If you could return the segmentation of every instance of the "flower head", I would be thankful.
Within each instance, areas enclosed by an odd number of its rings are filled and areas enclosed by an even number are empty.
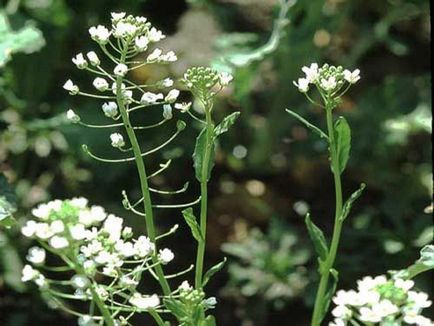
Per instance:
[[[125,144],[124,140],[122,135],[118,133],[112,133],[110,136],[111,141],[111,145],[116,148],[120,148],[124,146]]]
[[[309,90],[309,83],[308,79],[304,78],[299,78],[297,82],[293,81],[293,84],[298,88],[300,92],[305,93]]]
[[[78,123],[80,121],[80,117],[71,109],[69,109],[66,114],[66,118],[73,123]]]
[[[72,62],[77,66],[77,68],[81,69],[85,69],[88,65],[88,64],[82,53],[80,53],[75,56],[77,57],[72,58]]]
[[[166,264],[173,260],[174,259],[174,255],[172,251],[169,249],[166,248],[159,251],[159,258],[162,263],[162,264]]]
[[[86,56],[91,64],[91,65],[95,66],[99,66],[100,64],[100,60],[96,53],[93,51],[89,51]]]
[[[38,247],[31,247],[28,251],[28,253],[26,257],[28,261],[32,263],[37,265],[39,264],[43,264],[45,261],[46,256],[46,252],[45,249]]]
[[[111,34],[111,32],[105,27],[101,25],[97,25],[99,26],[89,28],[89,32],[90,34],[92,39],[101,44],[106,44],[108,41]]]
[[[121,77],[125,76],[128,71],[128,67],[124,64],[118,64],[114,69],[114,74]]]
[[[72,82],[71,80],[67,80],[63,86],[64,89],[68,91],[69,91],[70,95],[75,95],[79,93],[79,87]]]
[[[356,69],[352,72],[348,70],[345,70],[343,71],[344,79],[350,83],[351,84],[355,84],[360,78],[360,70],[358,69]]]
[[[102,105],[102,109],[105,115],[106,116],[110,118],[115,118],[118,114],[118,107],[116,102],[110,101],[112,102],[107,102]]]
[[[107,90],[109,88],[109,84],[108,83],[104,78],[98,77],[96,78],[95,78],[93,82],[93,86],[99,91],[103,92]]]

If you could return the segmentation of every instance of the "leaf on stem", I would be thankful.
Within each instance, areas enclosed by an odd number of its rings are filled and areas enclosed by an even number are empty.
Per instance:
[[[210,316],[207,316],[202,325],[205,326],[216,326],[216,321],[214,317],[215,316],[208,315]]]
[[[221,262],[217,264],[212,267],[204,274],[203,281],[203,286],[205,286],[209,281],[213,275],[221,270],[224,266],[227,260],[226,257]]]
[[[193,213],[193,209],[191,207],[182,211],[183,216],[186,222],[190,228],[193,236],[198,242],[202,242],[205,240],[204,239],[196,218]]]
[[[320,259],[320,261],[325,261],[327,257],[328,253],[328,246],[324,235],[321,229],[316,226],[312,221],[310,217],[310,214],[308,213],[305,218],[305,223],[307,227],[309,234],[310,237],[314,245],[315,250],[317,253]]]
[[[345,118],[341,116],[337,120],[334,127],[335,131],[336,139],[336,147],[339,164],[339,172],[342,173],[345,169],[349,158],[351,145],[351,130]]]
[[[175,299],[169,298],[165,298],[163,301],[164,304],[167,309],[179,320],[181,320],[187,313],[185,309],[183,304]]]
[[[225,117],[220,124],[215,127],[214,132],[214,137],[217,137],[222,134],[228,131],[229,129],[235,122],[239,116],[240,114],[241,113],[237,111]]]
[[[298,120],[303,124],[309,129],[315,133],[320,137],[325,139],[328,140],[328,136],[319,128],[312,124],[302,117],[293,111],[288,109],[285,111],[287,112],[292,116]]]
[[[434,269],[434,245],[425,245],[420,251],[420,258],[407,268],[393,273],[393,276],[397,278],[411,279],[420,274],[430,270]]]
[[[359,198],[366,187],[366,184],[362,183],[359,188],[359,189],[352,193],[352,194],[348,200],[344,203],[342,210],[342,214],[340,218],[340,221],[344,221],[347,217],[349,214],[351,209],[354,202]]]
[[[321,318],[320,322],[321,321],[322,321],[326,315],[328,311],[330,303],[334,294],[335,293],[338,281],[338,277],[339,275],[338,271],[334,269],[330,269],[330,273],[333,277],[331,286],[329,286],[328,290],[325,295],[324,297],[323,306],[323,310]]]
[[[205,127],[200,133],[196,140],[196,143],[193,155],[193,158],[196,178],[201,182],[202,180],[202,173],[203,159],[206,151],[207,141],[207,131]],[[209,145],[211,146],[208,167],[207,180],[209,180],[212,169],[214,165],[215,147],[214,141]]]

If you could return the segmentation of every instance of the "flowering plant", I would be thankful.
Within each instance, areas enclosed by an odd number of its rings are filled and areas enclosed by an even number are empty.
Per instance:
[[[363,183],[344,203],[343,198],[341,176],[345,169],[350,156],[351,142],[351,129],[345,118],[341,116],[334,121],[333,112],[340,103],[342,97],[360,78],[360,69],[352,71],[346,69],[325,64],[320,68],[316,62],[302,68],[305,76],[293,82],[300,92],[304,94],[311,103],[324,109],[326,116],[326,132],[311,123],[293,111],[287,110],[290,115],[294,117],[328,143],[330,167],[333,174],[335,190],[335,208],[333,232],[330,245],[323,232],[310,218],[310,214],[306,215],[305,222],[318,256],[320,280],[317,291],[311,325],[316,326],[320,325],[328,312],[330,303],[337,285],[339,273],[334,267],[338,251],[341,234],[344,222],[349,215],[353,204],[361,195],[365,187]],[[421,308],[429,307],[427,296],[422,293],[408,291],[413,285],[413,281],[409,280],[408,273],[401,272],[402,277],[389,282],[383,275],[374,279],[368,277],[358,283],[359,292],[349,291],[339,291],[333,301],[337,304],[332,313],[337,319],[329,325],[339,326],[348,324],[355,325],[365,324],[370,325],[378,322],[382,325],[401,325],[402,320],[408,324],[431,325],[431,321],[419,315]],[[414,265],[410,271],[412,276],[433,267]],[[308,94],[312,87],[316,90],[318,100]]]
[[[164,315],[171,314],[183,325],[215,325],[214,317],[207,312],[216,305],[215,297],[207,298],[203,289],[213,274],[223,267],[224,261],[203,274],[206,236],[207,202],[207,185],[214,159],[215,142],[218,136],[227,131],[239,113],[232,114],[216,126],[212,119],[212,109],[215,95],[232,80],[232,75],[201,67],[189,69],[184,76],[182,82],[203,105],[205,120],[190,111],[191,103],[177,102],[181,90],[173,88],[174,80],[166,78],[152,84],[138,85],[127,78],[129,73],[145,65],[158,64],[168,64],[178,59],[173,51],[164,52],[154,45],[166,37],[163,33],[151,25],[145,17],[136,17],[122,13],[111,13],[111,29],[101,25],[89,29],[90,36],[99,46],[105,58],[101,58],[96,52],[79,53],[72,60],[76,67],[96,75],[92,85],[96,92],[85,92],[71,80],[67,80],[63,87],[71,95],[81,95],[104,101],[101,106],[103,115],[116,122],[102,125],[86,123],[72,108],[65,114],[69,121],[89,128],[120,129],[110,134],[110,145],[123,154],[123,158],[105,158],[93,152],[86,144],[82,149],[92,158],[103,163],[118,163],[135,162],[141,188],[141,198],[131,201],[126,191],[122,191],[124,208],[143,218],[148,234],[133,238],[132,228],[123,225],[123,219],[108,213],[99,206],[88,206],[85,198],[77,198],[63,201],[57,200],[41,205],[32,212],[38,219],[29,221],[22,229],[23,235],[36,239],[42,247],[31,247],[27,260],[35,266],[26,265],[23,271],[23,281],[34,281],[55,305],[79,317],[79,325],[103,324],[110,325],[127,325],[134,314],[148,312],[159,326],[171,324]],[[187,203],[168,205],[154,204],[152,194],[169,195],[179,194],[186,191],[188,184],[175,191],[155,189],[149,185],[149,180],[161,174],[170,166],[171,160],[164,163],[155,172],[149,173],[145,158],[170,144],[187,126],[181,119],[176,122],[174,133],[162,144],[147,151],[142,151],[137,133],[166,124],[174,117],[174,109],[180,113],[187,113],[204,126],[198,138],[193,158],[197,178],[201,184],[201,194],[199,198]],[[176,232],[177,225],[163,234],[157,234],[154,219],[156,209],[171,209],[186,208],[182,213],[198,245],[196,264],[169,276],[162,267],[174,259],[174,253],[168,248],[161,249],[157,241]],[[159,121],[145,125],[136,125],[133,120],[134,112],[162,108],[162,117]],[[162,293],[143,294],[138,291],[144,272],[148,274],[158,282]],[[194,287],[184,280],[174,290],[169,281],[190,272],[195,266],[195,283]],[[89,301],[89,312],[83,313],[75,310],[64,303],[65,299]],[[72,274],[67,280],[50,279],[39,270],[67,272]],[[63,265],[50,266],[45,263],[46,252],[53,253],[61,259]],[[200,202],[200,222],[196,220],[192,206]],[[105,68],[105,59],[113,64],[113,68]],[[145,54],[145,60],[136,60]]]

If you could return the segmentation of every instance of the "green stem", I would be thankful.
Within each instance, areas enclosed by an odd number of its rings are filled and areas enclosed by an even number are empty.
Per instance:
[[[326,261],[325,261],[321,270],[321,277],[316,296],[313,316],[311,323],[312,326],[319,326],[324,315],[325,296],[329,282],[330,272],[334,264],[337,252],[341,234],[343,221],[340,221],[340,217],[342,212],[342,191],[340,171],[337,149],[334,130],[332,112],[333,108],[326,101],[326,107],[327,127],[328,131],[330,156],[334,179],[335,191],[335,217],[333,234],[329,252]]]
[[[145,215],[145,221],[149,239],[155,244],[155,251],[152,257],[153,264],[156,264],[155,271],[164,295],[170,295],[171,291],[168,283],[164,276],[163,268],[158,263],[156,240],[156,234],[153,216],[152,204],[144,161],[143,157],[141,155],[141,150],[135,133],[129,118],[122,94],[122,77],[117,77],[116,82],[116,97],[122,120],[132,147],[140,180],[141,189],[144,200],[143,200]],[[125,62],[125,51],[123,51],[120,60],[121,64]]]
[[[203,240],[199,242],[197,251],[195,275],[195,285],[196,289],[202,289],[203,273],[203,265],[205,252],[206,242],[207,221],[208,189],[207,190],[208,182],[208,174],[211,156],[211,152],[213,148],[213,134],[214,126],[211,115],[212,105],[208,105],[205,109],[206,115],[206,145],[202,163],[201,180],[200,184],[201,186],[201,197],[200,220],[200,228],[203,238]]]

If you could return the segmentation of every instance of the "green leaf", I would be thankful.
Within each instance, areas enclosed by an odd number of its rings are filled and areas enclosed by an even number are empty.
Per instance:
[[[202,172],[203,160],[205,153],[206,149],[207,131],[205,127],[200,133],[196,140],[196,143],[194,151],[193,156],[194,165],[196,178],[200,181],[202,181]],[[210,154],[208,167],[207,180],[209,180],[212,169],[214,165],[215,149],[215,145],[213,142],[209,145],[211,146],[210,150]]]
[[[210,316],[207,316],[203,324],[205,326],[216,326],[216,321],[214,317],[215,316],[208,315]]]
[[[303,124],[309,129],[315,133],[320,137],[328,140],[328,136],[319,128],[312,124],[302,117],[293,111],[288,109],[285,111],[287,112],[292,116],[298,120]]]
[[[6,177],[2,174],[0,174],[0,226],[8,228],[15,224],[15,220],[12,215],[16,210],[16,199],[15,194],[12,188],[9,184]]]
[[[203,286],[205,286],[209,281],[213,275],[222,269],[225,264],[227,260],[226,257],[225,257],[222,262],[219,263],[210,268],[205,274],[203,278]]]
[[[359,189],[352,193],[352,194],[348,200],[344,203],[342,210],[342,214],[340,218],[341,221],[344,221],[347,217],[349,214],[351,209],[354,202],[359,198],[366,187],[366,184],[362,183],[359,188]]]
[[[0,67],[4,66],[10,59],[12,54],[18,52],[31,53],[39,50],[45,45],[45,41],[40,30],[30,24],[28,24],[18,30],[12,30],[9,21],[5,12],[0,10]]]
[[[340,174],[344,171],[348,161],[350,153],[351,143],[351,130],[345,118],[343,117],[339,117],[336,122],[334,127],[335,131],[336,139],[336,148],[338,157]]]
[[[399,271],[394,274],[394,277],[402,278],[407,279],[411,279],[420,274],[430,270],[434,269],[434,245],[426,245],[421,249],[420,254],[420,258],[406,269]]]
[[[328,253],[328,246],[325,238],[323,233],[320,228],[317,227],[312,221],[310,217],[310,214],[308,213],[305,218],[305,223],[307,227],[309,234],[310,237],[314,245],[314,247],[320,259],[320,260],[325,261],[327,257]]]
[[[333,296],[336,290],[338,279],[339,274],[337,270],[333,269],[330,269],[330,273],[333,277],[331,286],[329,286],[328,290],[325,295],[324,298],[323,307],[323,311],[321,319],[321,321],[323,320],[327,313]]]
[[[215,127],[214,132],[214,137],[217,137],[222,134],[228,131],[229,129],[235,122],[239,116],[240,114],[241,113],[237,111],[225,117],[221,123]]]
[[[184,218],[186,222],[190,228],[193,236],[198,242],[202,242],[204,241],[204,237],[203,236],[196,218],[194,215],[193,210],[192,208],[188,208],[182,211],[182,213]]]
[[[432,268],[434,268],[434,245],[426,245],[421,249],[420,254],[421,256],[418,262],[425,265],[426,266]]]
[[[170,310],[173,315],[179,320],[183,319],[187,314],[187,310],[186,312],[184,305],[179,301],[171,298],[165,298],[163,301],[164,304],[167,309]]]

